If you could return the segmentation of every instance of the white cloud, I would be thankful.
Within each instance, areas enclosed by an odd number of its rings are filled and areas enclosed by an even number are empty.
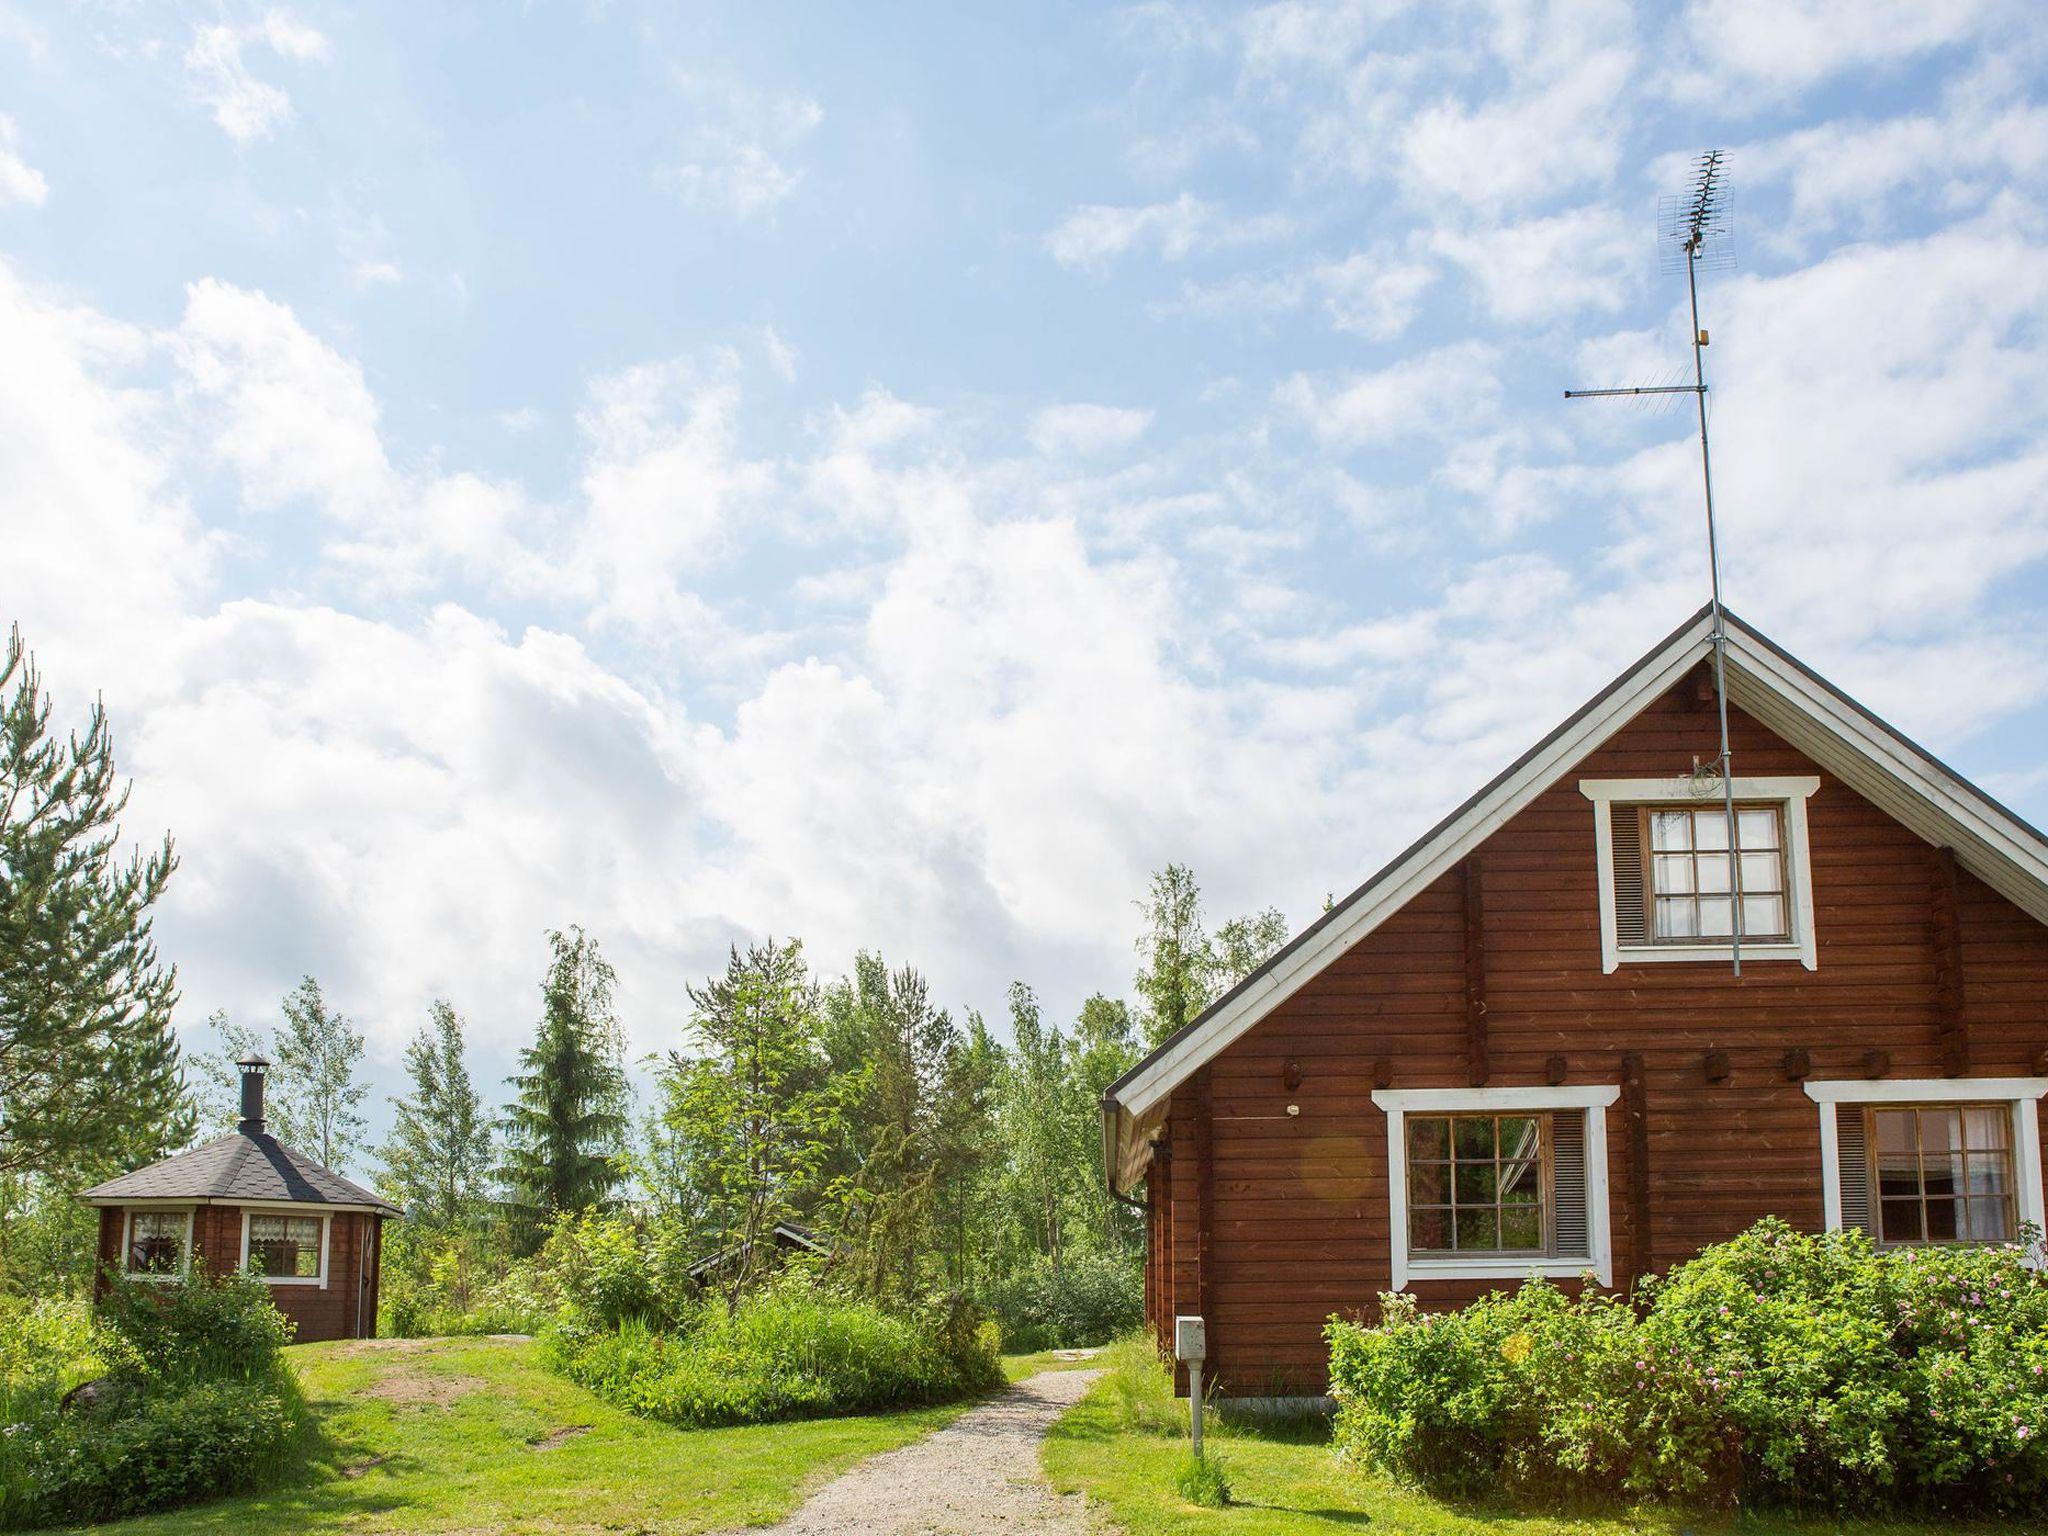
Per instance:
[[[1311,284],[1321,292],[1325,308],[1336,328],[1380,341],[1394,340],[1404,333],[1416,317],[1422,298],[1435,282],[1436,271],[1426,263],[1367,253],[1357,253],[1340,261],[1318,264],[1310,273]]]
[[[1760,86],[1778,94],[1801,90],[1849,69],[1884,69],[1930,51],[1992,33],[2026,30],[2028,7],[1997,0],[1945,0],[1937,5],[1915,0],[1692,0],[1685,11],[1683,29],[1699,61],[1699,72],[1682,81],[1689,95],[1715,95],[1723,105],[1740,108]]]
[[[1275,389],[1275,403],[1303,423],[1320,441],[1349,451],[1412,439],[1455,435],[1489,419],[1496,412],[1500,391],[1498,354],[1485,344],[1469,342],[1436,349],[1377,370],[1294,375]]]
[[[1044,407],[1032,417],[1029,433],[1032,443],[1043,454],[1076,453],[1086,455],[1126,447],[1140,437],[1151,423],[1154,413],[1147,409],[1114,407],[1083,402]]]
[[[11,116],[0,114],[0,206],[12,202],[41,206],[47,197],[47,183],[42,173],[27,164],[20,156],[17,125]]]
[[[804,173],[788,161],[824,120],[820,103],[800,93],[760,93],[735,83],[682,75],[676,82],[686,117],[677,158],[656,171],[657,181],[688,203],[718,210],[741,222],[769,212],[795,192]]]
[[[1081,205],[1044,236],[1044,246],[1056,262],[1066,267],[1100,269],[1116,258],[1142,246],[1153,246],[1165,261],[1179,261],[1196,252],[1272,239],[1287,231],[1287,220],[1277,214],[1234,220],[1191,193],[1184,192],[1171,201],[1142,205]]]
[[[324,61],[331,51],[324,35],[278,9],[251,26],[237,26],[223,22],[199,26],[183,58],[184,69],[197,95],[222,131],[240,146],[272,136],[294,116],[291,99],[282,87],[254,75],[244,54],[253,44],[295,64]]]
[[[1612,206],[1590,205],[1547,216],[1476,229],[1442,225],[1430,234],[1431,248],[1464,271],[1494,320],[1511,325],[1547,322],[1589,309],[1611,312],[1620,308],[1653,266],[1652,234],[1643,219],[1630,220]]]

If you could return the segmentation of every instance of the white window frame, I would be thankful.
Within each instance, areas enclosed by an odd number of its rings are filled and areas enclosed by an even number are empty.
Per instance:
[[[329,1256],[332,1213],[298,1207],[272,1205],[268,1206],[247,1206],[242,1209],[242,1221],[240,1269],[248,1273],[252,1218],[256,1216],[293,1216],[320,1220],[320,1252],[318,1275],[313,1277],[260,1275],[256,1277],[271,1285],[316,1286],[321,1289],[329,1288]]]
[[[2007,1103],[2013,1117],[2015,1219],[2022,1226],[2048,1227],[2044,1214],[2043,1170],[2038,1103],[2048,1092],[2048,1077],[2014,1077],[2010,1078],[1980,1078],[1808,1080],[1804,1085],[1806,1095],[1818,1105],[1822,1168],[1824,1221],[1827,1231],[1843,1230],[1837,1109],[1838,1104],[1932,1104]],[[2028,1256],[2029,1264],[2039,1264],[2042,1254],[2037,1250]]]
[[[1592,1272],[1603,1287],[1613,1285],[1613,1271],[1605,1110],[1617,1101],[1621,1089],[1613,1084],[1578,1087],[1517,1087],[1375,1090],[1371,1099],[1387,1116],[1391,1256],[1390,1289],[1402,1292],[1416,1279],[1518,1279],[1533,1276],[1568,1278]],[[1410,1258],[1408,1237],[1405,1117],[1409,1114],[1567,1112],[1575,1110],[1585,1114],[1585,1141],[1588,1256],[1584,1258],[1488,1256],[1467,1258]]]
[[[1621,964],[1713,961],[1730,959],[1734,944],[1695,943],[1621,946],[1618,941],[1611,808],[1614,803],[1702,805],[1689,775],[1658,779],[1584,779],[1577,786],[1594,807],[1603,971],[1612,974]],[[1797,960],[1809,970],[1817,969],[1806,801],[1820,788],[1818,775],[1734,778],[1733,796],[1738,801],[1775,803],[1783,809],[1788,915],[1792,927],[1789,941],[1743,941],[1740,954],[1745,961]],[[1717,783],[1710,803],[1722,804],[1722,793]]]
[[[195,1236],[195,1208],[191,1206],[165,1205],[150,1203],[123,1207],[120,1272],[128,1279],[153,1283],[171,1283],[189,1277]],[[183,1214],[185,1218],[185,1235],[181,1250],[179,1267],[175,1273],[154,1273],[134,1270],[128,1266],[131,1252],[133,1217],[138,1210],[153,1214]]]

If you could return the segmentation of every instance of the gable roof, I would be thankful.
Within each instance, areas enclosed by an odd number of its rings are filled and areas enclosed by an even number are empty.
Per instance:
[[[1174,1089],[1462,859],[1711,654],[1711,612],[1704,607],[1526,753],[1186,1026],[1168,1038],[1104,1091],[1104,1113],[1150,1120]],[[1816,674],[1725,608],[1727,642],[1724,660],[1728,700],[1898,821],[1934,845],[1952,847],[1961,865],[2038,920],[2048,923],[2048,837]]]
[[[777,1221],[766,1236],[778,1248],[821,1254],[831,1253],[831,1245],[808,1228],[792,1221]],[[746,1251],[750,1245],[743,1241],[716,1251],[695,1262],[687,1271],[690,1278],[701,1282],[703,1278]]]
[[[362,1208],[391,1216],[403,1214],[397,1207],[261,1132],[236,1131],[166,1160],[109,1180],[83,1192],[78,1198],[93,1205],[113,1205],[146,1200],[190,1200],[196,1203],[274,1202]]]

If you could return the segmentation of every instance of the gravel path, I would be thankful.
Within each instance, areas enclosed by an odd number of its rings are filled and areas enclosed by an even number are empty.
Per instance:
[[[786,1521],[772,1528],[769,1536],[934,1536],[938,1533],[1010,1532],[1049,1536],[1081,1536],[1092,1528],[1079,1496],[1058,1496],[1045,1485],[1038,1470],[1038,1446],[1055,1419],[1080,1398],[1099,1370],[1041,1372],[921,1441],[869,1458],[821,1489]]]

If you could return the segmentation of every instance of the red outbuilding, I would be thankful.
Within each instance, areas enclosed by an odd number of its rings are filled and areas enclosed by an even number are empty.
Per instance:
[[[277,1308],[295,1324],[298,1342],[375,1336],[382,1223],[402,1212],[372,1193],[277,1141],[264,1127],[264,1084],[269,1063],[255,1057],[241,1062],[241,1119],[235,1133],[89,1189],[80,1198],[100,1208],[99,1257],[102,1292],[112,1271],[143,1281],[174,1279],[198,1263],[214,1274],[243,1270],[263,1279]]]

